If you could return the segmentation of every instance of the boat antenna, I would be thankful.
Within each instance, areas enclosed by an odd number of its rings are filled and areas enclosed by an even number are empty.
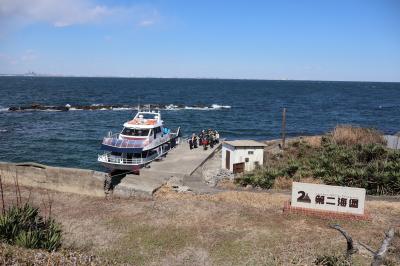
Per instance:
[[[140,112],[140,97],[138,97],[138,103],[137,108],[137,112]],[[132,116],[135,116],[134,110],[132,107]]]

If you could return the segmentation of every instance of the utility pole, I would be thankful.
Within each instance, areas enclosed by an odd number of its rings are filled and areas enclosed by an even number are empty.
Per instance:
[[[286,108],[283,108],[282,117],[282,151],[285,147],[285,143],[286,133]]]

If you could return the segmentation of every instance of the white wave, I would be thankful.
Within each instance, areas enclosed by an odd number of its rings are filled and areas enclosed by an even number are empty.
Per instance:
[[[180,109],[177,105],[171,104],[167,105],[165,107],[166,110],[180,110]]]
[[[212,104],[209,108],[208,106],[203,107],[189,106],[185,106],[184,109],[189,110],[212,110],[227,109],[231,108],[231,106],[225,105]]]
[[[181,107],[178,105],[172,104],[168,104],[170,105],[166,105],[162,108],[159,109],[161,109],[169,111],[178,110],[198,110],[203,111],[212,110],[229,109],[232,107],[228,105],[211,104],[213,105],[209,106],[185,106]],[[84,111],[99,110],[106,111],[108,110],[117,111],[136,110],[136,107],[132,106],[133,107],[105,107],[101,104],[92,104],[89,106],[97,107],[99,108],[92,109],[88,108],[83,108],[80,106],[74,106],[68,105],[68,110],[71,111]],[[30,112],[34,111],[51,112],[57,112],[62,111],[64,110],[50,109],[44,109],[40,110],[36,109],[25,109],[22,111]],[[5,112],[9,111],[9,108],[6,108],[0,107],[0,112]]]
[[[47,109],[41,110],[31,109],[28,111],[35,111],[50,112],[60,112],[63,110],[51,109]]]
[[[132,110],[136,108],[131,107],[133,108],[127,107],[117,107],[115,108],[111,108],[111,110],[119,111],[128,110]]]
[[[189,106],[185,106],[184,109],[187,110],[210,110],[210,108],[206,106],[207,107],[197,107]]]
[[[5,129],[0,129],[0,133],[3,133],[9,131]]]
[[[229,109],[232,107],[228,105],[226,105],[213,104],[210,106],[214,109]]]

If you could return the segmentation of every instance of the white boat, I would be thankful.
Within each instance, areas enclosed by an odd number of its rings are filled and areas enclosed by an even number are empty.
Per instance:
[[[98,160],[102,165],[111,170],[137,171],[151,162],[165,155],[180,142],[180,127],[173,133],[169,128],[164,127],[160,112],[149,111],[147,112],[139,111],[133,119],[123,124],[123,128],[121,132],[117,134],[108,133],[108,136],[104,137],[102,143],[102,149],[106,151],[98,156]]]

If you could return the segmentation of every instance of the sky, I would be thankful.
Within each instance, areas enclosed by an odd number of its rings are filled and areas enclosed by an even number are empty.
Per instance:
[[[52,75],[154,77],[266,79],[384,81],[400,82],[400,0],[284,0],[277,1],[259,0],[213,0],[192,1],[164,0],[131,1],[125,0],[0,0],[0,74],[21,74],[29,72]]]

